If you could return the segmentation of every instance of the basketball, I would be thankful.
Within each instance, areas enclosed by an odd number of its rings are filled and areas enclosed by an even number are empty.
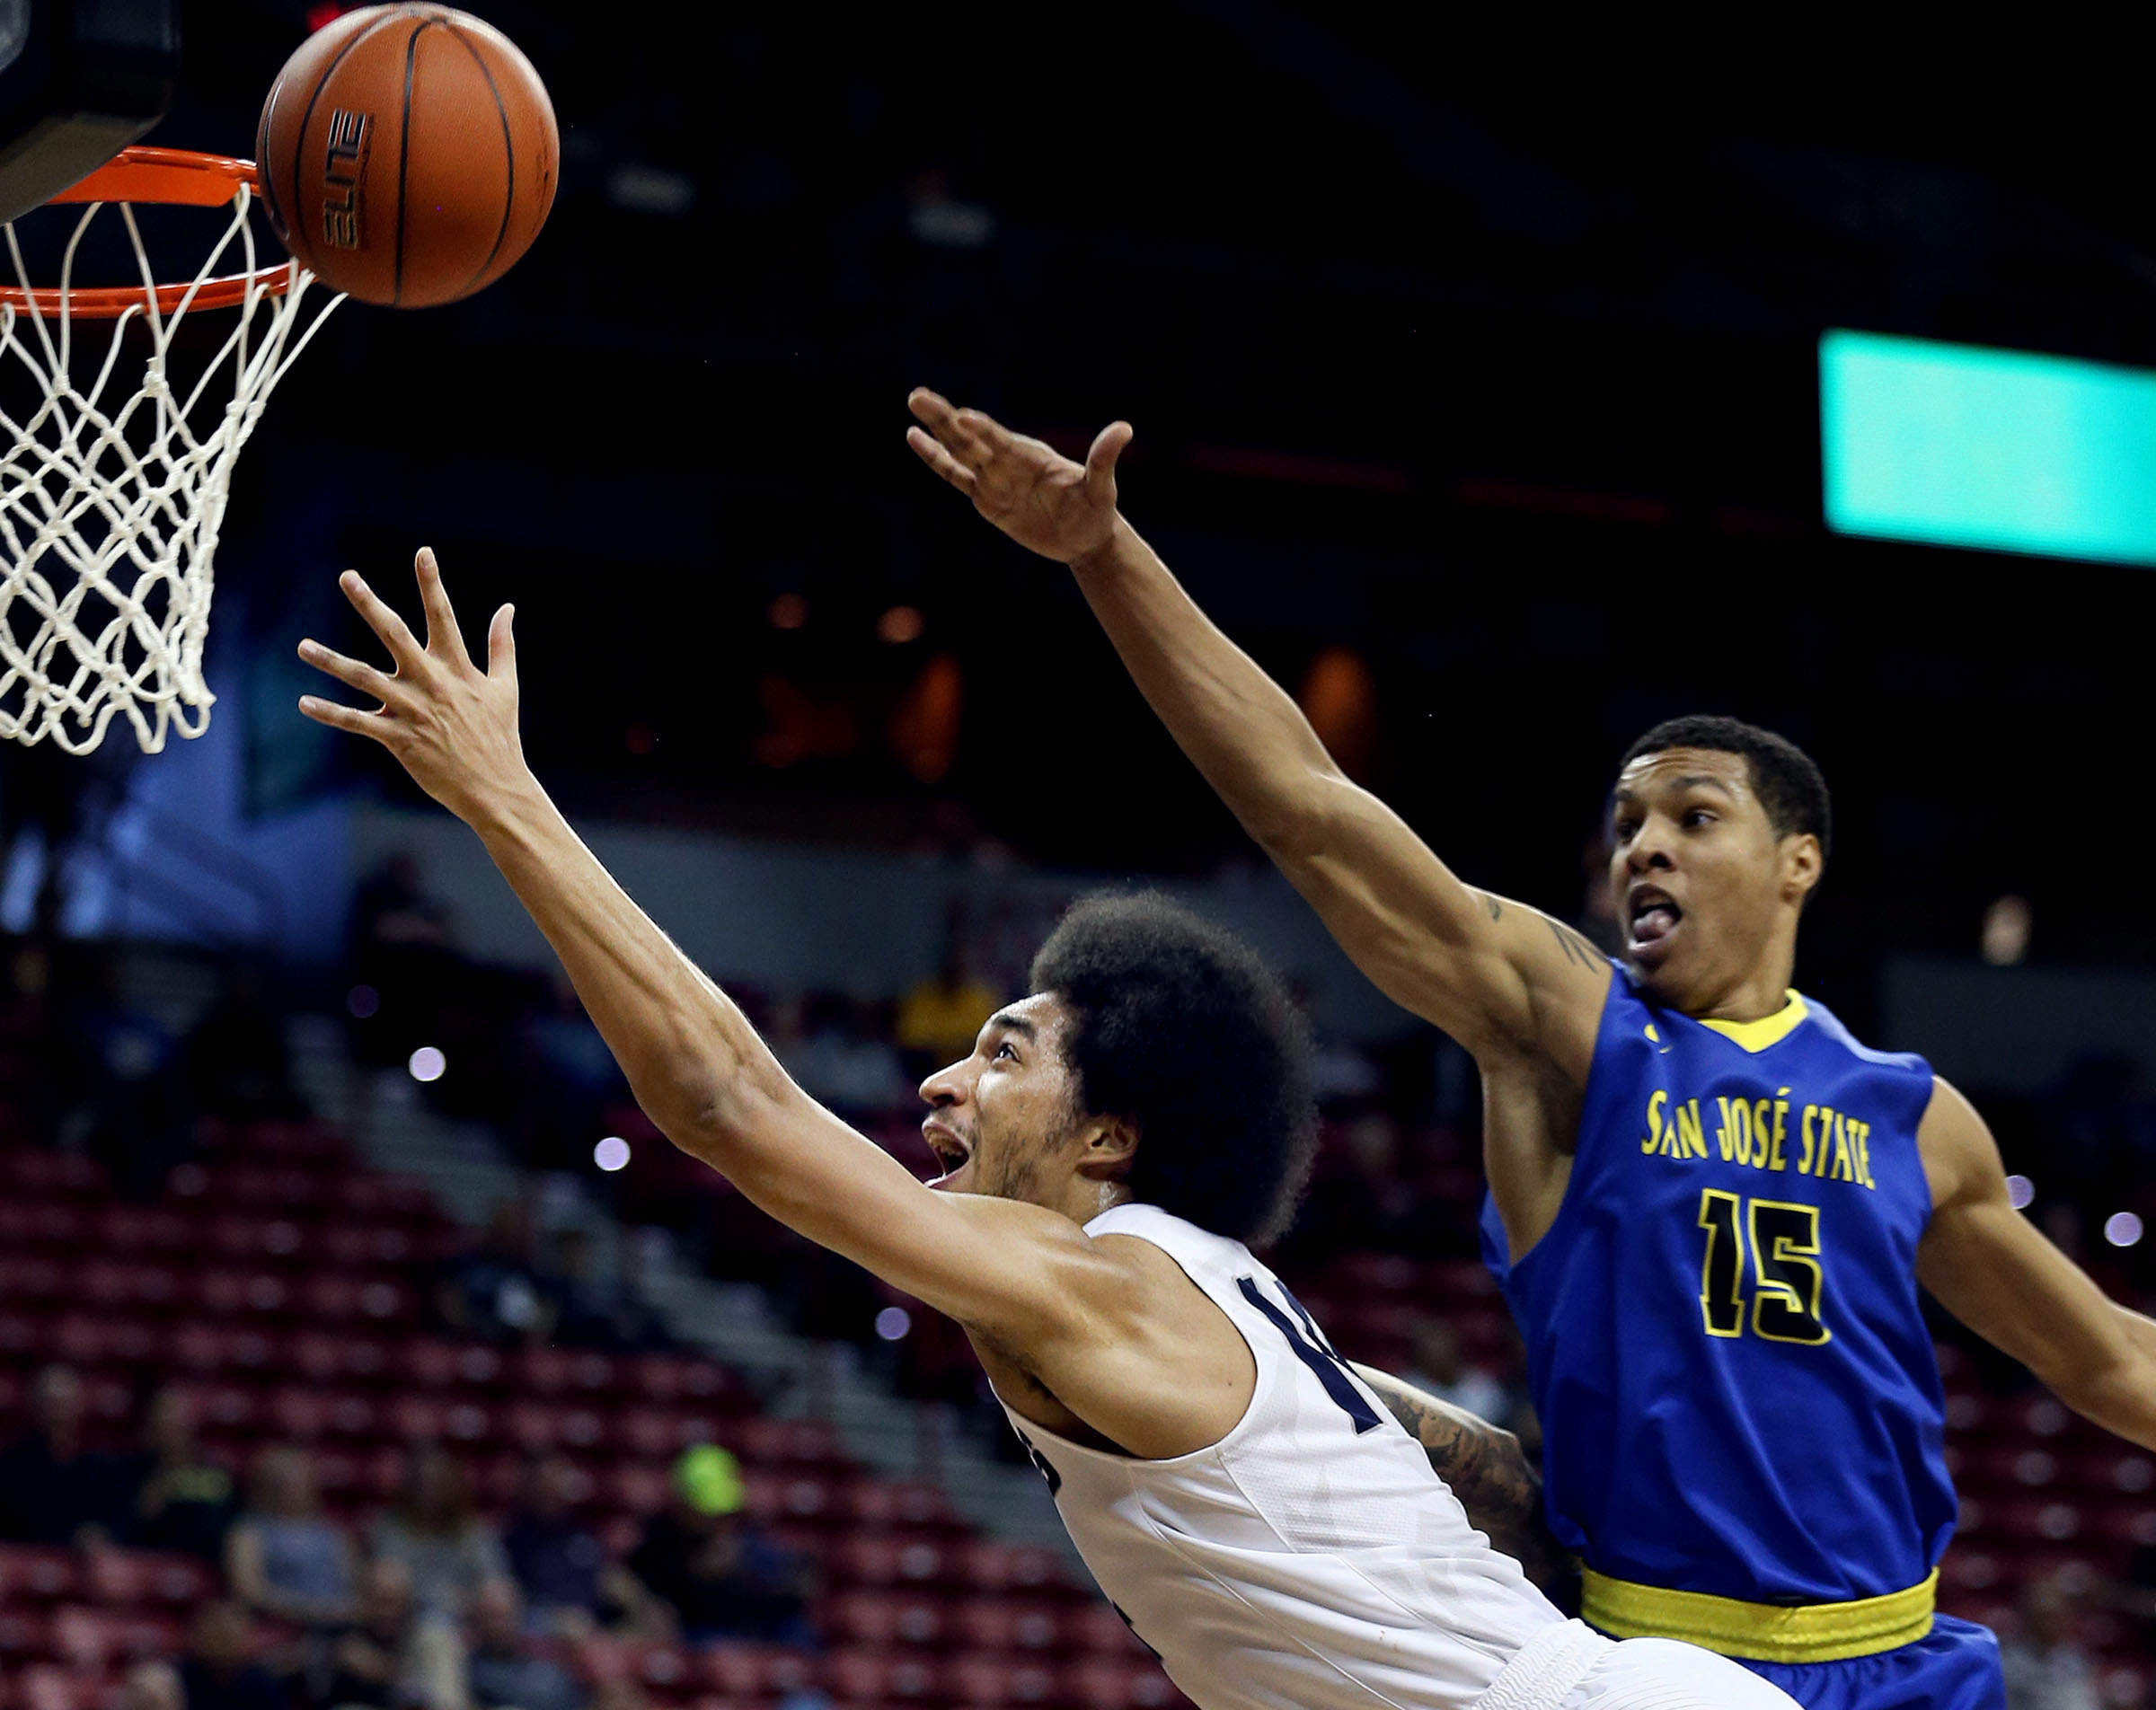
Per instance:
[[[378,305],[415,308],[456,301],[494,282],[526,252],[548,216],[557,183],[560,139],[546,89],[522,52],[497,30],[467,13],[436,4],[402,4],[365,8],[336,20],[305,43],[282,68],[261,109],[256,151],[265,209],[279,238],[297,260],[333,289]]]

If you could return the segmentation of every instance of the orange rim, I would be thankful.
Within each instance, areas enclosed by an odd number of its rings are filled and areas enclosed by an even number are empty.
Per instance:
[[[49,199],[49,204],[131,203],[216,207],[226,207],[243,188],[252,191],[260,186],[255,163],[189,150],[131,145],[82,181]],[[279,295],[291,290],[298,268],[289,260],[276,268],[208,279],[197,287],[192,280],[146,288],[141,286],[23,289],[18,286],[0,286],[0,304],[43,317],[114,319],[153,300],[159,313],[169,313],[192,293],[190,309],[237,307],[255,289]]]

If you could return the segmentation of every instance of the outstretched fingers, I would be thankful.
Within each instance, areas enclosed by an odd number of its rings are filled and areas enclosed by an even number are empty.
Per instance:
[[[386,646],[401,674],[415,670],[424,661],[424,650],[402,617],[376,595],[357,571],[348,570],[340,577],[340,586],[357,611]]]
[[[955,459],[976,472],[1008,445],[1010,435],[983,411],[956,408],[941,395],[927,388],[916,388],[908,399],[909,410]]]
[[[367,712],[309,694],[301,698],[297,705],[304,716],[326,726],[386,743],[390,726],[382,714]]]
[[[298,651],[302,660],[362,693],[369,695],[386,705],[400,693],[393,679],[376,667],[331,649],[310,639],[301,641]]]
[[[907,429],[907,443],[921,459],[950,484],[969,496],[975,493],[978,480],[973,471],[959,462],[936,437],[917,426]]]
[[[423,546],[415,556],[415,571],[428,627],[427,646],[430,651],[438,650],[455,664],[467,665],[470,662],[453,607],[446,595],[433,549]]]

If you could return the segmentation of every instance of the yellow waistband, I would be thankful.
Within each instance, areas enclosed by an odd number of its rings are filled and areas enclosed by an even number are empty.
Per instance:
[[[1581,1615],[1588,1623],[1618,1638],[1655,1636],[1680,1640],[1729,1656],[1778,1663],[1815,1663],[1876,1654],[1922,1639],[1931,1631],[1938,1570],[1918,1584],[1895,1592],[1844,1602],[1789,1607],[1758,1604],[1703,1593],[1675,1591],[1612,1578],[1584,1568]]]

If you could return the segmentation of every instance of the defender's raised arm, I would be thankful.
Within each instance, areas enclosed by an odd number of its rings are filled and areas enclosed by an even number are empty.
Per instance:
[[[1390,808],[1340,772],[1293,701],[1209,621],[1118,511],[1114,468],[1133,431],[1120,421],[1101,431],[1082,464],[923,388],[908,400],[922,426],[908,430],[909,445],[991,522],[1029,550],[1068,565],[1142,693],[1215,791],[1313,906],[1360,968],[1391,997],[1481,1054],[1542,1056],[1583,1079],[1610,970],[1608,962],[1569,929],[1537,912],[1471,888],[1459,880]]]

